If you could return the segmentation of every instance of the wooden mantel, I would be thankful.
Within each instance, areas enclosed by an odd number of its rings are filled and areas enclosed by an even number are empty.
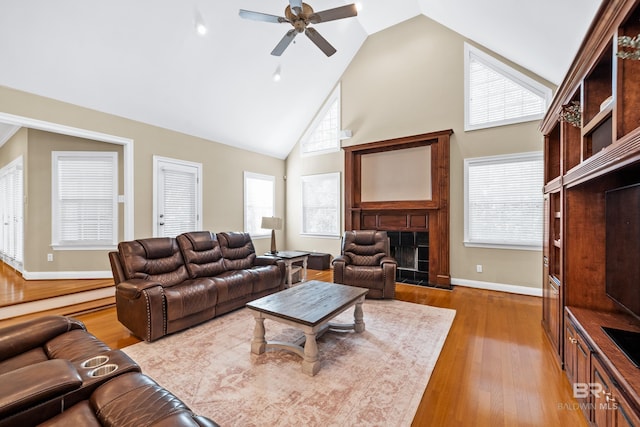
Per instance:
[[[441,131],[351,146],[343,147],[345,154],[345,230],[376,229],[390,231],[429,231],[429,282],[438,286],[450,286],[449,232],[450,144],[450,135],[454,132],[450,129]],[[361,171],[363,155],[388,151],[408,149],[423,146],[431,146],[431,191],[432,195],[430,200],[417,200],[361,201],[362,182]]]

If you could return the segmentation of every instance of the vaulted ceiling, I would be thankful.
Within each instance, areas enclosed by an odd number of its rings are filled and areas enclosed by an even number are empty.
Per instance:
[[[318,24],[314,27],[338,50],[329,59],[305,37],[297,37],[281,57],[270,56],[270,52],[290,27],[289,23],[277,24],[242,20],[237,10],[244,9],[282,16],[288,0],[115,0],[105,1],[71,0],[1,0],[0,5],[0,85],[32,93],[281,158],[286,157],[368,36],[421,14],[430,18],[556,84],[561,82],[601,0],[546,0],[528,1],[494,0],[362,0],[358,17]],[[316,11],[342,6],[350,2],[339,0],[308,0]],[[199,15],[209,30],[203,37],[196,33],[194,22]],[[272,76],[279,67],[283,79],[274,83]]]

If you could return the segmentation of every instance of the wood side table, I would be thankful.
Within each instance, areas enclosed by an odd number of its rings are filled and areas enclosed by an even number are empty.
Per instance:
[[[286,282],[286,287],[289,288],[292,286],[292,281],[294,269],[293,263],[297,262],[302,261],[302,276],[301,281],[305,282],[307,278],[307,266],[308,262],[309,252],[297,251],[278,251],[274,254],[268,251],[265,255],[282,259],[286,266],[287,279]]]

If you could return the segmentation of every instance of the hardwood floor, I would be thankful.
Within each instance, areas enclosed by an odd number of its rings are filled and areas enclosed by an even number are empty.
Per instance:
[[[411,285],[397,284],[396,299],[405,301],[455,309],[456,317],[414,419],[412,426],[588,426],[572,396],[571,386],[553,357],[540,323],[542,310],[540,298],[460,287],[456,287],[451,291],[426,288]],[[114,307],[74,316],[82,320],[90,331],[113,348],[122,348],[140,341],[117,321]],[[310,271],[307,279],[331,281],[331,271]]]

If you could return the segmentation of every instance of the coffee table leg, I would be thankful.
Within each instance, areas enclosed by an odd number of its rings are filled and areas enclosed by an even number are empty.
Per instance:
[[[265,334],[264,319],[259,313],[254,313],[255,322],[253,338],[251,344],[251,352],[255,354],[261,354],[265,352],[266,346]]]
[[[302,369],[303,373],[313,376],[320,370],[320,362],[318,356],[318,350],[316,340],[316,333],[309,333],[305,332],[306,341],[304,347],[304,358],[302,362]]]
[[[362,307],[363,305],[364,299],[360,299],[355,305],[354,314],[354,331],[358,333],[365,331],[365,323],[363,319],[363,311]]]

